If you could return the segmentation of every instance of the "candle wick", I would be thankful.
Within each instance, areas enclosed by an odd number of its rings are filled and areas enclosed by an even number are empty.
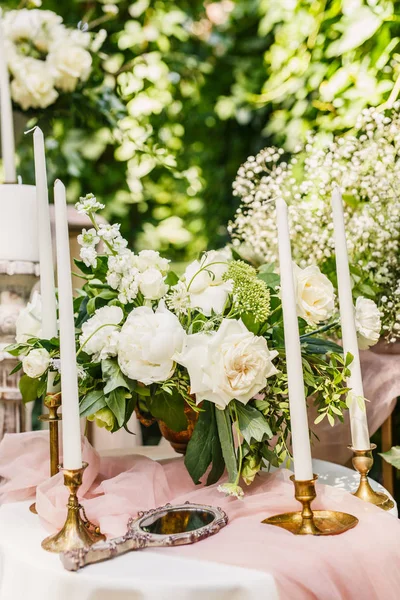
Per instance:
[[[36,130],[38,126],[34,126],[34,127],[26,131],[24,131],[24,135],[28,134]]]

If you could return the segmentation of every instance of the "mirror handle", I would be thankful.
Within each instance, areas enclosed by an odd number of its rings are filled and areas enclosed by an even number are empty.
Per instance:
[[[108,541],[96,543],[92,546],[68,551],[60,554],[61,561],[65,569],[71,571],[76,571],[85,566],[91,564],[107,560],[126,553],[130,551],[144,548],[149,544],[148,535],[135,532],[130,532],[118,538],[114,538]]]

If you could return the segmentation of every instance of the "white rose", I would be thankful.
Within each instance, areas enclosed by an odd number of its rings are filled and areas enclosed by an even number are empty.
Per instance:
[[[321,273],[320,269],[316,266],[309,266],[303,269],[293,263],[297,306],[297,315],[302,318],[310,325],[315,325],[328,319],[332,314],[334,310],[334,301],[335,297],[333,285],[325,275]]]
[[[7,37],[15,41],[22,39],[36,41],[37,36],[42,34],[42,28],[51,31],[59,26],[62,22],[62,18],[54,12],[48,10],[22,9],[11,11],[6,13],[3,19],[4,30]]]
[[[41,338],[42,318],[42,306],[41,297],[39,293],[35,290],[31,302],[28,303],[26,307],[21,310],[16,321],[16,343],[25,343],[30,338]]]
[[[92,64],[92,58],[89,52],[79,45],[73,46],[68,42],[63,42],[51,48],[47,58],[47,62],[54,76],[57,87],[66,92],[72,92],[76,87],[79,80],[85,81],[88,77],[90,73]]]
[[[378,308],[374,301],[363,297],[358,297],[356,301],[355,310],[355,321],[359,348],[363,350],[367,349],[377,343],[379,339],[381,330],[381,322],[380,313]]]
[[[143,272],[147,269],[153,268],[158,270],[164,275],[168,272],[169,268],[169,260],[164,258],[160,256],[159,252],[152,250],[142,250],[138,255],[134,257],[134,263],[137,269],[141,272]]]
[[[94,361],[98,361],[113,356],[117,356],[119,335],[119,328],[117,327],[122,320],[124,315],[122,309],[116,306],[106,306],[96,310],[93,316],[82,325],[82,333],[79,339],[81,346],[86,353],[93,355]]]
[[[42,376],[45,371],[49,368],[50,364],[50,355],[48,351],[44,348],[40,348],[31,350],[28,355],[23,358],[22,363],[23,369],[26,374],[27,375],[32,378],[38,378]]]
[[[201,333],[187,336],[184,350],[181,355],[177,357],[177,362],[187,368],[189,374],[191,386],[191,393],[195,394],[197,403],[206,400],[213,402],[220,408],[226,407],[233,398],[245,404],[265,387],[267,378],[278,372],[271,360],[277,356],[278,351],[270,351],[264,338],[256,336],[248,330],[241,320],[224,319],[218,331],[209,334]]]
[[[122,372],[130,378],[146,385],[156,382],[163,382],[171,377],[175,369],[175,356],[182,351],[186,334],[177,317],[165,307],[161,302],[156,311],[144,306],[136,308],[131,312],[121,330],[119,343],[118,360]]]
[[[229,250],[224,249],[220,251],[210,251],[204,254],[202,258],[193,262],[187,267],[183,277],[183,280],[187,286],[190,297],[190,307],[196,308],[206,316],[211,316],[213,310],[217,314],[222,313],[230,292],[232,291],[232,283],[229,281],[224,281],[223,276],[228,268],[229,262],[231,255]]]
[[[29,58],[19,63],[18,69],[13,71],[15,76],[11,83],[11,94],[14,101],[21,106],[24,111],[30,108],[45,108],[54,103],[58,96],[58,94],[54,87],[54,80],[43,61]]]
[[[154,268],[149,268],[139,275],[137,279],[139,284],[139,290],[147,300],[157,300],[164,296],[168,290],[168,287],[165,283],[164,278],[161,272]]]

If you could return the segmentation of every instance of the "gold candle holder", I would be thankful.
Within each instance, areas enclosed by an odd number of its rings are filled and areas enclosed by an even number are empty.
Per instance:
[[[368,474],[373,465],[374,461],[372,452],[376,449],[376,444],[371,444],[370,449],[368,450],[359,450],[355,449],[351,446],[347,446],[353,451],[352,463],[355,469],[360,475],[360,482],[357,490],[352,494],[355,496],[364,501],[375,505],[385,510],[390,510],[394,507],[394,503],[386,494],[373,490],[368,479]]]
[[[103,541],[107,538],[100,531],[100,529],[91,523],[87,518],[83,507],[79,502],[77,496],[77,492],[82,483],[84,469],[87,467],[87,463],[83,463],[82,468],[73,470],[63,469],[64,475],[64,484],[69,490],[70,494],[67,506],[67,515],[65,523],[62,529],[57,533],[46,538],[41,545],[47,551],[60,553],[81,548],[86,548],[99,541]],[[81,510],[83,517],[81,516]]]
[[[59,428],[58,423],[62,420],[62,416],[58,414],[58,411],[61,406],[61,393],[50,394],[48,393],[45,398],[44,404],[48,409],[48,413],[39,416],[39,420],[49,424],[49,432],[50,476],[52,477],[58,473],[60,461],[59,458]],[[32,513],[37,514],[36,505],[34,502],[29,508]]]
[[[311,504],[316,497],[315,483],[318,477],[315,473],[313,479],[303,481],[295,480],[294,475],[289,478],[294,482],[295,492],[295,498],[302,504],[302,510],[294,512],[279,514],[268,518],[262,521],[262,523],[280,527],[296,535],[336,535],[344,532],[356,526],[358,522],[357,518],[351,514],[330,510],[320,510],[312,511]]]

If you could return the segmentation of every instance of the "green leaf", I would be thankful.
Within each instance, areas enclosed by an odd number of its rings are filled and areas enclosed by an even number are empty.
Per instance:
[[[176,391],[171,395],[162,392],[153,396],[150,402],[150,413],[157,419],[164,421],[169,428],[176,432],[183,431],[188,427],[187,420],[184,411],[185,404],[182,397]]]
[[[173,286],[177,284],[179,280],[179,277],[173,271],[169,271],[165,279],[165,283],[170,286]]]
[[[219,437],[222,449],[222,453],[229,476],[229,482],[232,483],[236,482],[238,475],[238,470],[236,456],[233,439],[232,428],[232,421],[229,414],[229,409],[227,408],[223,410],[216,409],[215,413]]]
[[[22,362],[18,362],[16,366],[14,368],[10,373],[10,375],[12,375],[17,372],[22,368]]]
[[[326,416],[326,412],[325,412],[321,414],[314,420],[314,424],[317,424],[321,422]]]
[[[200,413],[191,438],[188,445],[185,457],[185,465],[194,483],[196,484],[200,483],[200,479],[205,473],[211,462],[213,462],[213,466],[207,478],[207,485],[213,483],[219,479],[224,469],[224,463],[216,425],[215,414],[215,406],[210,402],[205,401],[203,404],[203,409]]]
[[[400,469],[400,446],[395,446],[390,449],[390,450],[386,452],[380,453],[379,454],[385,461],[392,465],[397,469]]]
[[[258,276],[258,278],[262,280],[266,283],[269,288],[275,289],[280,283],[280,277],[278,274],[271,272],[263,272],[259,271]]]
[[[273,434],[267,421],[260,411],[249,405],[244,405],[236,401],[235,406],[238,418],[240,431],[247,443],[250,445],[253,441],[262,442],[266,436],[268,439],[273,437]]]
[[[104,390],[105,396],[115,389],[122,387],[131,390],[116,360],[108,359],[104,359],[101,363],[103,378],[106,383]]]
[[[19,387],[22,397],[24,404],[29,402],[34,401],[39,397],[39,392],[38,392],[41,382],[39,378],[30,378],[28,375],[24,374],[21,378],[19,382]]]
[[[126,397],[127,393],[123,388],[119,388],[112,391],[109,395],[105,396],[105,402],[108,407],[114,414],[116,418],[119,427],[123,426],[125,421],[126,405]]]
[[[106,402],[103,390],[95,390],[90,392],[85,396],[83,398],[80,403],[80,417],[86,417],[91,415],[103,408],[106,407]]]
[[[82,273],[86,275],[92,275],[93,273],[93,271],[91,267],[86,266],[86,265],[83,261],[78,259],[74,259],[74,261],[75,265],[79,268]]]

